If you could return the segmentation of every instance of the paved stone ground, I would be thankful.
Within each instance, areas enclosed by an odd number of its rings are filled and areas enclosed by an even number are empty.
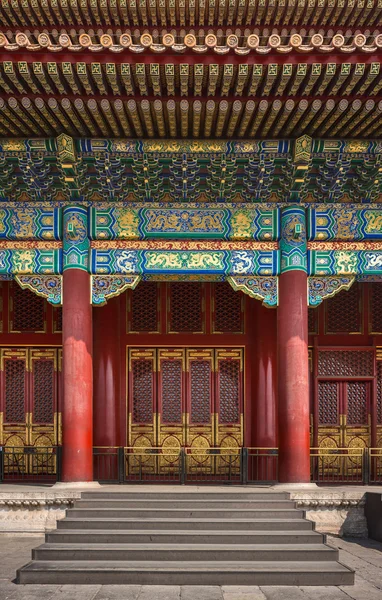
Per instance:
[[[329,537],[328,542],[340,549],[340,560],[348,566],[356,570],[356,582],[354,586],[335,587],[331,586],[314,587],[264,586],[260,587],[204,586],[165,586],[109,585],[105,586],[95,585],[31,585],[19,586],[14,583],[16,569],[28,562],[31,557],[31,549],[43,542],[45,536],[39,535],[24,536],[7,534],[1,534],[0,539],[0,600],[382,600],[382,544],[366,539],[342,539]]]

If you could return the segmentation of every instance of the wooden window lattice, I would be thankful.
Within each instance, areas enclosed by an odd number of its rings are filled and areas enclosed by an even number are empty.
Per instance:
[[[204,330],[203,323],[203,289],[202,284],[186,282],[170,283],[170,308],[169,319],[171,332],[201,332]]]
[[[308,311],[308,330],[309,334],[314,334],[318,333],[318,312],[317,308],[309,308]]]
[[[219,361],[219,402],[220,406],[219,415],[219,423],[238,423],[240,418],[240,361],[235,360]]]
[[[36,423],[53,423],[54,417],[54,366],[53,361],[44,360],[34,361],[33,378],[33,395],[34,399],[33,416],[33,421]]]
[[[5,361],[5,422],[10,423],[25,423],[25,376],[26,366],[24,360],[12,359]]]
[[[382,362],[378,361],[377,362],[377,423],[378,425],[382,425]]]
[[[152,423],[153,419],[153,370],[152,361],[148,360],[132,360],[133,392],[132,391],[133,400],[133,419],[134,423]]]
[[[331,333],[361,333],[361,327],[360,294],[362,288],[355,282],[348,291],[342,291],[333,297],[326,300],[326,332]]]
[[[320,381],[318,384],[318,419],[319,425],[334,425],[338,424],[338,405],[339,401],[338,392],[338,385],[336,382],[326,381]]]
[[[231,333],[241,333],[244,331],[243,324],[243,313],[242,309],[243,303],[243,297],[242,293],[234,290],[228,283],[224,282],[225,283],[215,283],[213,287],[214,295],[214,332]]]
[[[370,292],[369,300],[370,326],[370,333],[382,333],[382,283],[371,283],[369,288]]]
[[[347,425],[365,425],[368,421],[367,401],[368,391],[368,382],[356,381],[347,383]]]
[[[12,326],[13,331],[27,332],[44,331],[45,327],[45,302],[44,298],[37,296],[29,290],[23,290],[17,283],[12,283],[11,289],[13,305]]]
[[[158,296],[159,290],[157,282],[143,282],[138,285],[136,289],[132,290],[130,298],[131,299],[130,330],[133,332],[158,332],[158,312],[157,308],[158,304]]]
[[[190,364],[190,377],[191,383],[190,387],[191,391],[191,423],[195,424],[200,423],[210,423],[210,410],[211,384],[211,367],[209,362],[205,361],[192,361]]]
[[[347,350],[320,350],[318,354],[318,376],[346,376],[350,377],[365,376],[373,376],[374,358],[373,352],[369,351]]]
[[[56,307],[54,311],[54,319],[55,321],[54,332],[62,332],[62,307]]]
[[[162,412],[161,414],[162,422],[167,423],[182,423],[182,360],[162,360],[161,365],[162,391]]]

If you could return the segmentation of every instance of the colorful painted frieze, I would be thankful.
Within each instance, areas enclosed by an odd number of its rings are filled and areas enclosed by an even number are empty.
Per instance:
[[[308,271],[309,275],[325,276],[342,275],[382,275],[382,249],[360,250],[339,249],[337,250],[312,250],[308,252]]]
[[[115,249],[111,250],[91,249],[91,266],[93,274],[127,274],[132,275],[168,273],[191,274],[258,275],[269,276],[278,274],[278,255],[277,250],[238,250],[234,251],[226,250],[143,250]]]
[[[39,249],[33,248],[11,249],[0,248],[0,274],[60,274],[62,267],[62,252],[58,249]]]
[[[17,207],[0,207],[0,240],[61,240],[61,209],[57,207],[53,207],[48,205],[36,207],[28,203],[24,205],[22,204]]]
[[[215,208],[194,208],[190,207],[168,208],[157,207],[145,208],[122,206],[114,206],[104,209],[90,208],[90,239],[122,239],[126,240],[159,238],[164,239],[176,238],[193,239],[248,240],[275,241],[279,238],[279,209]]]
[[[328,240],[347,241],[353,241],[382,239],[382,210],[351,207],[342,204],[341,206],[330,208],[324,206],[317,208],[310,208],[308,211],[308,240],[311,241],[315,240],[320,241]]]

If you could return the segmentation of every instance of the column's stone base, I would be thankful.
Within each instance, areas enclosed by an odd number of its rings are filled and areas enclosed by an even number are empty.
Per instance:
[[[318,489],[317,483],[313,483],[310,482],[306,483],[278,483],[271,486],[278,490],[287,490],[285,491],[312,489]]]
[[[61,490],[70,489],[81,489],[85,491],[87,489],[100,488],[100,483],[96,481],[90,481],[88,482],[56,482],[52,487],[52,489],[63,489]]]

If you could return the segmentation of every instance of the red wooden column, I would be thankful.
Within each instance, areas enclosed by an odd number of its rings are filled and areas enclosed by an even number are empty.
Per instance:
[[[308,342],[307,256],[305,211],[303,207],[293,206],[282,210],[281,264],[281,273],[279,281],[278,332],[278,375],[279,453],[279,482],[284,483],[310,483],[309,395]]]
[[[120,327],[120,297],[109,300],[105,306],[93,308],[93,331],[94,381],[94,411],[93,415],[94,431],[94,446],[119,446],[117,422],[119,409],[120,387],[120,347],[119,343]]]
[[[258,300],[253,300],[251,304],[253,320],[253,335],[256,341],[253,346],[252,373],[253,388],[252,395],[252,422],[251,445],[260,448],[277,448],[277,311],[263,306]]]
[[[62,419],[62,482],[87,482],[93,480],[92,435],[93,422],[92,415],[92,315],[90,277],[87,269],[88,263],[87,211],[82,207],[65,207],[64,212],[63,317],[63,396]]]

